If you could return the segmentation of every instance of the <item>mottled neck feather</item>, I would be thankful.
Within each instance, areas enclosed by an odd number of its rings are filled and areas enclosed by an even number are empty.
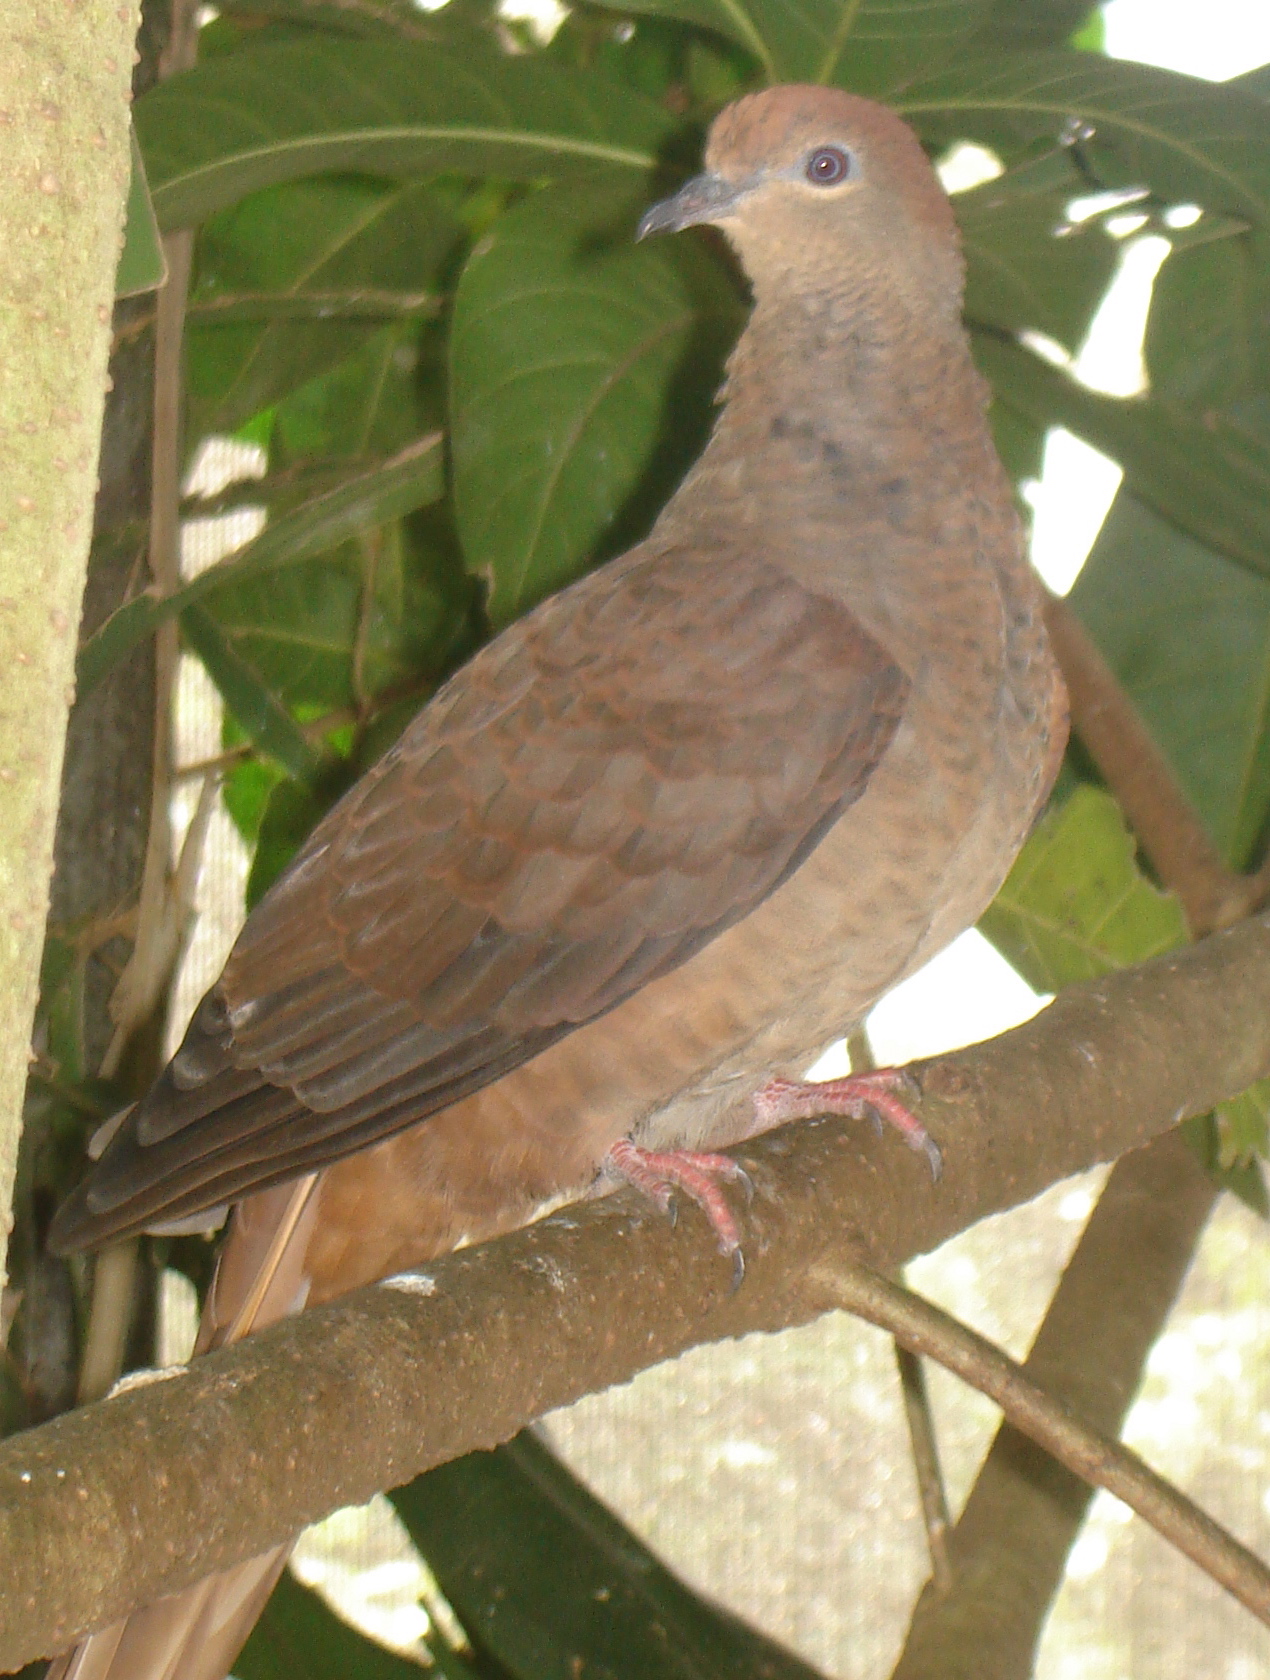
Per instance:
[[[710,444],[660,520],[653,539],[694,543],[708,535],[724,547],[755,548],[807,587],[846,601],[861,621],[910,669],[956,645],[955,624],[994,643],[1001,616],[1032,615],[1037,595],[1008,481],[995,453],[986,420],[987,387],[974,368],[961,321],[944,312],[915,313],[910,301],[864,276],[824,292],[760,300],[730,362],[723,409]]]

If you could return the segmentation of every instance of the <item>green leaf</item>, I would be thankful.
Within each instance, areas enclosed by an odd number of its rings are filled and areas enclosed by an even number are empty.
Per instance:
[[[435,434],[418,440],[392,460],[357,475],[277,521],[230,558],[200,574],[165,599],[143,594],[114,613],[80,649],[77,664],[78,693],[81,700],[101,677],[162,622],[228,585],[274,573],[317,555],[367,527],[392,520],[438,499],[444,490],[441,438]]]
[[[978,927],[1035,989],[1049,991],[1142,961],[1187,941],[1185,920],[1178,900],[1150,884],[1137,866],[1135,843],[1113,798],[1091,787],[1079,787],[1062,807],[1047,814],[1026,844],[992,905],[981,919]]]
[[[1118,249],[1096,218],[1073,225],[1066,216],[1067,203],[1082,188],[1066,157],[1029,162],[952,199],[962,235],[967,262],[966,314],[969,318],[1010,332],[1028,329],[1046,334],[1074,351],[1078,347],[1114,273]]]
[[[622,12],[646,13],[715,30],[751,53],[769,82],[802,80],[842,84],[861,91],[880,91],[948,56],[986,21],[992,0],[785,0],[779,5],[750,0],[600,0]]]
[[[1249,1164],[1257,1157],[1270,1154],[1270,1079],[1258,1082],[1234,1099],[1219,1105],[1216,1111],[1219,1148],[1218,1165],[1227,1171]]]
[[[420,1680],[420,1665],[375,1643],[337,1616],[317,1593],[298,1582],[288,1570],[283,1572],[243,1651],[234,1662],[233,1673],[240,1680]]]
[[[267,577],[245,577],[209,597],[208,608],[232,648],[283,703],[301,712],[327,713],[346,706],[363,712],[377,696],[409,686],[415,690],[415,707],[446,661],[465,620],[469,584],[454,558],[436,545],[432,533],[413,531],[396,521],[313,560]]]
[[[1187,533],[1260,573],[1270,573],[1270,449],[1254,434],[1217,415],[1200,419],[1177,406],[1155,398],[1116,399],[1085,388],[1067,374],[1018,345],[982,331],[973,335],[976,359],[1001,398],[1042,425],[1063,425],[1121,463],[1130,490]]]
[[[459,223],[443,198],[424,184],[391,185],[359,178],[335,178],[290,183],[255,195],[210,219],[199,236],[197,275],[188,310],[187,355],[192,435],[232,431],[243,421],[363,347],[389,315],[436,313],[446,266],[462,238]]]
[[[260,823],[256,845],[245,889],[245,909],[250,912],[284,870],[335,799],[327,794],[344,790],[325,790],[320,794],[310,786],[291,780],[282,780],[276,784],[269,797]]]
[[[1205,825],[1232,866],[1242,870],[1254,864],[1270,814],[1270,584],[1184,535],[1123,490],[1117,497],[1069,600],[1137,706]]]
[[[810,1667],[738,1619],[691,1592],[581,1484],[534,1434],[526,1432],[494,1452],[473,1454],[427,1473],[389,1496],[479,1651],[487,1651],[521,1680],[564,1680],[593,1675],[622,1680],[822,1680]]]
[[[358,173],[410,177],[452,172],[530,180],[610,169],[620,176],[649,174],[673,125],[667,114],[627,88],[573,76],[538,57],[469,52],[460,57],[411,41],[352,40],[314,35],[314,39],[239,51],[162,82],[137,103],[136,118],[161,227],[190,226],[250,194],[284,181],[320,173]]]
[[[349,466],[369,458],[393,454],[410,440],[439,427],[444,422],[443,345],[434,326],[407,322],[381,330],[359,351],[330,367],[282,400],[274,411],[269,459],[281,469],[305,463],[321,466],[341,459]]]
[[[1097,41],[1092,50],[1101,50],[1101,7],[1089,5],[1089,0],[995,0],[984,34],[984,45],[990,39],[999,48],[1036,48],[1061,46],[1079,31],[1097,30]]]
[[[1259,382],[1256,350],[1259,312],[1254,310],[1255,257],[1251,241],[1241,236],[1175,249],[1160,269],[1153,291],[1144,344],[1145,359],[1152,393],[1199,410],[1221,407],[1241,397]]]
[[[144,163],[134,128],[130,133],[131,155],[131,174],[126,212],[124,242],[115,277],[115,297],[127,297],[158,289],[167,279],[167,266],[146,178]]]
[[[1053,51],[966,59],[902,91],[895,106],[925,136],[944,139],[969,138],[1006,150],[1041,139],[1056,144],[1073,118],[1096,130],[1087,147],[1097,177],[1109,187],[1147,185],[1166,202],[1190,202],[1263,224],[1270,218],[1270,161],[1264,105],[1247,92],[1156,68],[1076,51]]]
[[[471,257],[457,290],[451,342],[452,447],[456,514],[468,566],[490,580],[490,618],[500,626],[581,572],[602,550],[617,551],[639,536],[704,442],[724,357],[742,323],[742,305],[732,277],[707,248],[693,240],[632,242],[633,215],[614,203],[607,183],[543,190],[501,219]]]
[[[317,769],[317,759],[298,725],[258,673],[230,645],[221,627],[202,606],[188,606],[180,617],[183,636],[204,665],[236,721],[259,750],[274,759],[294,777],[307,781]]]

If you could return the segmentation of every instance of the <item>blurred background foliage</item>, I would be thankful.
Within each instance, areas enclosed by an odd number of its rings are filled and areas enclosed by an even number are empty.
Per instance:
[[[159,229],[197,228],[184,344],[184,463],[211,434],[237,437],[263,450],[263,476],[184,503],[188,519],[263,508],[263,531],[161,604],[143,585],[144,510],[100,508],[94,565],[122,567],[130,580],[109,611],[88,616],[80,666],[80,707],[172,616],[225,700],[220,796],[254,854],[248,900],[258,898],[317,819],[463,658],[543,596],[640,537],[706,437],[724,360],[746,315],[745,287],[722,241],[708,231],[635,246],[639,211],[694,168],[705,127],[723,102],[773,80],[814,79],[887,99],[939,160],[967,141],[994,154],[1000,172],[954,197],[968,259],[966,315],[991,392],[1000,451],[1019,487],[1038,475],[1046,430],[1060,424],[1114,458],[1125,477],[1071,603],[1142,713],[1216,844],[1236,871],[1260,863],[1270,809],[1270,472],[1270,72],[1216,84],[1101,56],[1098,14],[1077,0],[576,0],[551,30],[470,0],[425,12],[406,0],[222,0],[200,28],[197,66],[142,91],[135,126]],[[430,1634],[436,1666],[452,1676],[808,1675],[801,1663],[685,1589],[533,1439],[435,1472],[393,1498],[465,1635]],[[2,1390],[5,1428],[22,1427],[69,1403],[86,1315],[90,1271],[45,1257],[40,1236],[94,1125],[128,1093],[128,1063],[102,1080],[87,1021],[95,962],[131,929],[125,905],[115,925],[83,920],[50,928],[19,1196]],[[1115,804],[1076,745],[1054,801],[982,927],[1030,983],[1042,991],[1152,955],[1189,937],[1181,906],[1153,881]],[[1118,262],[1106,219],[1130,201],[1140,226],[1170,239],[1147,324],[1145,393],[1120,399],[1086,389],[1069,369]],[[241,1676],[403,1674],[411,1665],[340,1624],[313,1594],[287,1576],[236,1669]],[[1268,1104],[1256,1091],[1196,1129],[1205,1154],[1256,1202]],[[134,196],[127,290],[143,288],[159,262],[144,195]],[[206,1282],[206,1242],[153,1239],[139,1289],[165,1264]],[[142,291],[117,325],[121,343],[147,344],[155,307]],[[143,1309],[128,1358],[154,1359]]]

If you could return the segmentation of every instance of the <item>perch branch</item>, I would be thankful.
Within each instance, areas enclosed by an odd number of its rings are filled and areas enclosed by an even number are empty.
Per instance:
[[[988,1214],[1030,1198],[1058,1179],[1124,1153],[1270,1073],[1270,917],[1258,916],[1201,943],[1063,994],[1027,1024],[984,1045],[914,1065],[927,1126],[950,1146],[945,1180],[929,1185],[917,1160],[860,1127],[828,1121],[780,1129],[739,1151],[757,1189],[748,1224],[746,1284],[735,1294],[705,1224],[689,1210],[677,1233],[628,1193],[570,1208],[501,1241],[451,1255],[406,1282],[373,1287],[283,1323],[164,1380],[65,1416],[0,1445],[0,1566],[7,1582],[0,1668],[63,1648],[82,1632],[276,1543],[313,1519],[461,1454],[508,1438],[531,1419],[703,1342],[804,1323],[839,1303],[822,1278],[845,1258],[889,1271]]]

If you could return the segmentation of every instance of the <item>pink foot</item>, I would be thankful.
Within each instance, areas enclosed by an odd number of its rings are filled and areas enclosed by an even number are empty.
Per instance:
[[[744,1269],[738,1223],[720,1188],[720,1181],[743,1184],[748,1198],[753,1194],[751,1181],[743,1168],[728,1155],[681,1150],[661,1152],[641,1149],[625,1138],[611,1148],[606,1163],[616,1174],[643,1193],[674,1221],[674,1190],[681,1190],[702,1210],[715,1234],[721,1252],[733,1259],[735,1277],[738,1284]]]
[[[926,1155],[934,1181],[942,1175],[942,1157],[939,1148],[897,1093],[912,1096],[913,1082],[902,1069],[884,1068],[821,1082],[798,1082],[777,1078],[760,1087],[753,1099],[758,1128],[764,1130],[797,1119],[807,1119],[830,1114],[857,1119],[872,1118],[880,1134],[882,1119],[893,1126],[912,1150]]]

